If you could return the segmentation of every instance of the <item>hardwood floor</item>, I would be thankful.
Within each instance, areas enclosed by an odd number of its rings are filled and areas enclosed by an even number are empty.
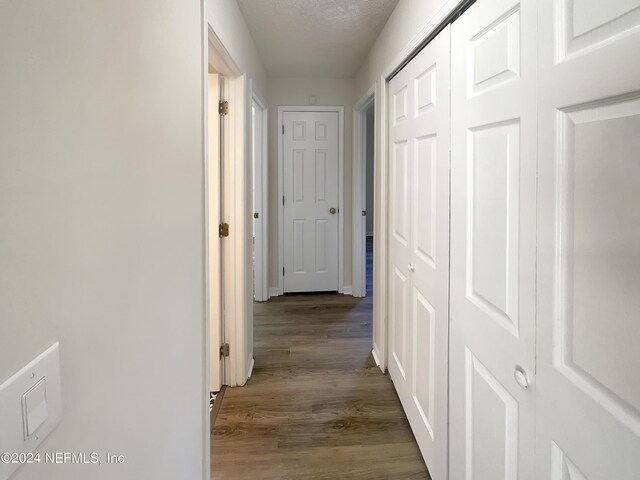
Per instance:
[[[362,299],[336,294],[296,295],[276,297],[265,303],[256,303],[254,313],[255,365],[252,377],[245,387],[227,389],[212,431],[212,478],[218,480],[261,479],[362,479],[430,479],[389,376],[382,374],[371,358],[372,296]],[[367,278],[367,290],[371,293],[371,279]]]

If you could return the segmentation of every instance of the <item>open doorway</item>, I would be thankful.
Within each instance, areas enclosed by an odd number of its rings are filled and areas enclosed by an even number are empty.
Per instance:
[[[375,97],[373,87],[354,108],[354,143],[353,174],[353,294],[357,297],[373,296],[373,251],[374,247],[375,163]]]
[[[268,149],[267,142],[268,135],[267,130],[267,105],[257,92],[252,91],[252,134],[252,172],[253,224],[252,238],[253,242],[253,293],[255,301],[265,301],[269,300],[268,287],[268,195],[268,168],[267,153]]]
[[[373,259],[374,237],[374,175],[375,125],[375,107],[372,101],[365,111],[365,160],[365,211],[364,209],[365,224],[365,296],[373,296]]]

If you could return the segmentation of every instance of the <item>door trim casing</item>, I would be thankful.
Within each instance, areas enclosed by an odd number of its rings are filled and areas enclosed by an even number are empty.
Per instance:
[[[353,297],[364,297],[366,293],[366,249],[363,238],[366,234],[366,218],[360,213],[366,209],[366,169],[367,165],[366,156],[366,111],[371,105],[375,108],[376,92],[375,82],[353,108],[353,155],[352,180],[353,184],[352,219],[353,224],[352,231],[353,264],[352,273]],[[375,145],[377,137],[374,117],[374,166],[375,164]],[[367,216],[372,213],[367,212]],[[375,215],[375,208],[373,214]]]
[[[284,277],[283,273],[284,263],[284,207],[282,200],[284,193],[284,166],[282,124],[283,126],[283,112],[338,112],[338,211],[339,215],[338,220],[338,293],[352,293],[345,292],[344,279],[344,156],[344,106],[278,106],[278,183],[278,288],[278,295],[284,295]]]
[[[261,262],[256,262],[254,285],[260,288],[255,288],[254,296],[256,301],[267,301],[269,297],[269,248],[268,244],[269,230],[268,216],[269,196],[268,128],[268,104],[262,95],[255,87],[253,80],[249,80],[249,85],[252,101],[256,103],[260,108],[260,112],[256,111],[256,116],[260,114],[261,120],[261,143],[258,147],[260,150],[260,161],[262,165],[262,178],[260,184],[261,193],[260,198],[260,214],[262,217],[261,229],[262,243],[260,258]],[[253,152],[256,147],[253,143],[256,132],[252,131],[251,138]],[[256,173],[252,172],[252,178]]]

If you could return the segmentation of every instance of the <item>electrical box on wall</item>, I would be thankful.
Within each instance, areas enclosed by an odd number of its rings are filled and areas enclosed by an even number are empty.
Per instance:
[[[60,375],[59,343],[56,343],[6,381],[0,387],[0,455],[4,455],[0,463],[0,480],[7,480],[21,465],[20,456],[34,451],[51,432],[60,421],[62,414],[62,401]]]

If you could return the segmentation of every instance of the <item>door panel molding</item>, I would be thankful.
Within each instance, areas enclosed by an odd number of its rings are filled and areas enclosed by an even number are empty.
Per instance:
[[[451,267],[450,316],[450,478],[533,479],[534,475],[535,417],[536,237],[537,83],[537,0],[478,0],[452,25],[451,72]]]
[[[388,218],[388,271],[393,272],[390,280],[389,343],[389,372],[431,476],[434,480],[445,480],[448,476],[448,374],[449,322],[449,181],[450,165],[449,132],[450,128],[449,97],[450,28],[447,27],[390,81],[389,141],[390,148]]]
[[[282,130],[284,116],[285,112],[334,112],[338,114],[338,293],[351,294],[351,288],[345,289],[344,280],[344,151],[344,106],[278,106],[278,113],[278,244],[278,284],[277,291],[278,295],[284,294],[284,278],[283,271],[285,264],[284,241],[284,206],[282,200],[284,194],[284,146]],[[324,133],[315,129],[309,133],[303,130],[293,131],[294,135],[303,136],[310,135],[315,137]],[[271,290],[272,297],[275,292]]]

